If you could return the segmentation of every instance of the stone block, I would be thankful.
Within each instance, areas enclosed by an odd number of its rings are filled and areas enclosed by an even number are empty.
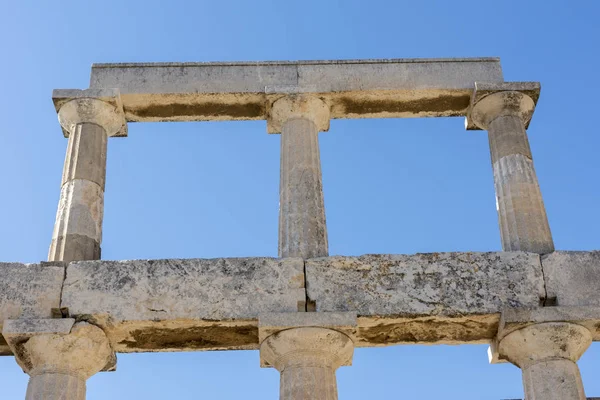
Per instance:
[[[475,81],[504,82],[498,58],[468,58],[464,59],[412,59],[295,61],[216,63],[157,63],[93,64],[90,87],[96,89],[119,88],[127,121],[195,121],[218,120],[265,120],[268,106],[284,94],[297,93],[315,93],[332,108],[332,118],[367,118],[431,116],[455,116],[466,115]]]
[[[303,261],[298,258],[281,259],[263,258],[225,258],[215,259],[113,261],[85,261],[69,263],[62,298],[62,307],[68,307],[71,316],[89,321],[103,328],[117,352],[155,351],[175,351],[258,348],[258,315],[271,312],[296,312],[305,308]]]
[[[541,265],[537,254],[518,252],[499,252],[495,253],[439,253],[408,255],[368,255],[357,257],[329,257],[306,260],[307,300],[316,302],[316,312],[334,312],[355,311],[358,315],[358,346],[373,346],[406,343],[487,343],[496,336],[501,311],[506,308],[537,307],[545,296]]]
[[[0,332],[6,319],[18,319],[51,318],[53,314],[52,309],[60,308],[60,297],[65,268],[60,263],[52,264],[47,263],[37,264],[7,263],[0,263]],[[0,335],[0,355],[12,354],[6,342]]]
[[[600,251],[557,251],[548,255],[542,257],[542,264],[548,299],[558,306],[600,306]]]

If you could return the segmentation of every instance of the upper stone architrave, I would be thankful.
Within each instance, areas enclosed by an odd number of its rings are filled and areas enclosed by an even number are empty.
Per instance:
[[[205,63],[154,63],[94,64],[92,68],[90,89],[119,89],[127,122],[237,120],[263,120],[267,118],[268,105],[288,94],[307,93],[314,94],[330,106],[332,118],[390,118],[466,116],[475,82],[499,83],[504,82],[499,58],[467,58],[463,59],[414,59],[265,62]]]

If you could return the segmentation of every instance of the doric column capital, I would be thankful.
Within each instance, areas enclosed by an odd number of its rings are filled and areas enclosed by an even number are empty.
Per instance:
[[[341,366],[351,365],[354,347],[353,342],[357,327],[356,312],[332,313],[300,312],[298,313],[272,313],[259,316],[259,331],[261,366],[266,367],[274,367],[281,371],[287,366],[293,365],[302,366],[327,366],[336,369]]]
[[[50,373],[56,373],[76,376],[83,379],[87,379],[99,371],[112,369],[115,362],[115,357],[109,342],[102,329],[85,322],[76,322],[72,319],[51,319],[49,320],[9,320],[5,323],[3,333],[12,350],[19,365],[31,376]]]
[[[515,82],[493,83],[482,83],[476,82],[466,120],[466,129],[479,129],[488,130],[489,124],[498,117],[505,116],[516,116],[521,119],[525,127],[527,127],[535,109],[536,102],[539,96],[540,86],[538,82]]]
[[[102,127],[106,132],[108,136],[127,136],[127,125],[121,100],[119,90],[115,89],[89,89],[83,90],[69,89],[61,90],[53,91],[53,100],[58,114],[58,118],[66,138],[73,133],[77,125],[83,123],[91,123]]]
[[[585,327],[577,324],[565,322],[546,322],[527,326],[512,332],[501,339],[498,346],[498,352],[501,357],[522,368],[547,360],[558,359],[566,359],[576,362],[590,345],[592,341],[592,333]]]
[[[316,327],[301,327],[280,331],[268,337],[262,343],[260,349],[261,357],[266,364],[274,367],[281,372],[288,367],[321,366],[336,369],[344,365],[351,365],[354,345],[350,337],[341,332],[331,329]]]
[[[328,131],[330,123],[330,108],[324,101],[314,95],[302,94],[290,95],[280,98],[273,103],[270,107],[267,118],[267,128],[269,133],[280,133],[285,122],[291,119],[303,118],[312,121],[316,126],[319,131]]]

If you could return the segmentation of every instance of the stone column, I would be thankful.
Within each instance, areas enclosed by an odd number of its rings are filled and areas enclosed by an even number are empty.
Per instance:
[[[26,400],[84,400],[86,396],[86,380],[90,377],[113,363],[115,359],[108,340],[101,329],[93,325],[83,322],[75,323],[73,319],[57,320],[19,320],[7,321],[3,333],[12,349],[19,364],[30,377],[26,394]]]
[[[296,400],[300,399],[323,400],[338,400],[335,371],[341,366],[351,365],[354,346],[352,338],[356,328],[356,313],[289,313],[287,314],[269,314],[259,317],[259,330],[261,366],[266,367],[275,367],[280,373],[280,400]]]
[[[294,95],[278,99],[271,107],[268,120],[269,133],[281,132],[280,204],[279,225],[279,257],[295,257],[310,258],[328,255],[328,247],[318,137],[318,132],[329,130],[329,107],[319,98],[306,95]]]
[[[590,345],[592,340],[591,332],[586,328],[580,325],[564,322],[547,322],[528,326],[510,333],[500,340],[498,349],[500,356],[521,368],[523,377],[523,382],[526,400],[586,400],[579,369],[576,362]]]
[[[69,139],[63,172],[61,192],[54,230],[48,258],[49,261],[59,261],[92,260],[101,258],[101,250],[104,190],[105,184],[107,141],[109,136],[121,136],[126,124],[118,98],[86,97],[100,94],[98,90],[89,90],[85,91],[55,91],[54,99],[63,99],[57,105],[59,120]],[[71,96],[65,100],[65,93]]]
[[[539,83],[504,83],[500,84],[478,84],[473,96],[469,120],[479,128],[488,130],[495,185],[497,207],[503,251],[523,251],[546,254],[555,250],[541,193],[533,164],[532,156],[527,136],[526,129],[535,108],[535,102],[531,96],[537,97],[539,90]]]

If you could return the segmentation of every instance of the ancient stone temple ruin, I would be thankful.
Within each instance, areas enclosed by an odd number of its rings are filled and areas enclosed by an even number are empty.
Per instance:
[[[510,362],[521,368],[526,400],[582,400],[585,396],[577,361],[595,339],[600,341],[600,252],[555,251],[526,133],[541,90],[538,82],[504,82],[499,58],[467,59],[432,59],[215,63],[94,64],[88,90],[54,90],[53,97],[59,121],[68,142],[57,215],[47,262],[35,264],[0,263],[0,354],[11,355],[30,377],[26,399],[84,399],[86,380],[94,374],[115,369],[117,352],[139,352],[260,349],[261,366],[275,368],[281,373],[280,399],[337,399],[336,368],[351,365],[354,348],[406,344],[488,343],[491,363]],[[127,122],[266,120],[268,133],[281,134],[279,257],[101,261],[101,248],[107,141],[127,137]],[[328,131],[331,118],[390,118],[466,116],[466,129],[488,131],[503,252],[344,256],[329,257],[318,140],[318,132]]]

